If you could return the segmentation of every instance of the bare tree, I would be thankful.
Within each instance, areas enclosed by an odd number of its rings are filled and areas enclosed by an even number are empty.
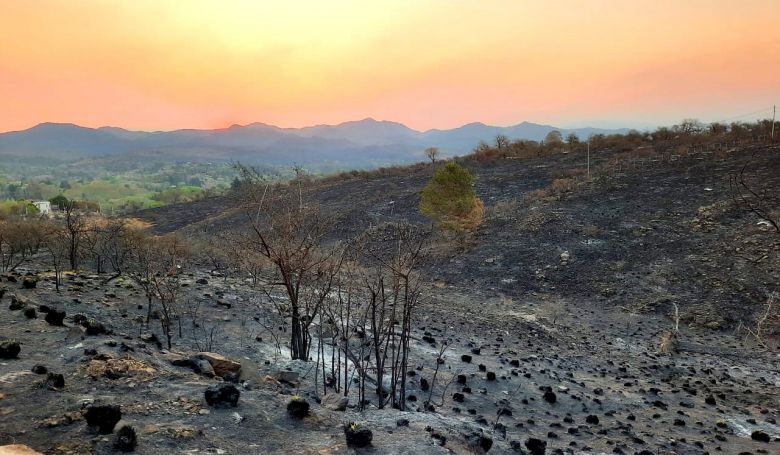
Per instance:
[[[341,246],[337,243],[326,244],[325,238],[335,221],[315,204],[305,202],[303,194],[304,180],[300,177],[289,185],[278,185],[272,188],[255,177],[251,190],[247,191],[246,211],[251,225],[249,235],[244,237],[243,243],[249,246],[272,264],[272,274],[265,293],[280,312],[291,320],[290,345],[292,359],[309,360],[311,337],[309,328],[333,288],[343,258]],[[271,289],[280,287],[284,289],[286,299],[279,299]]]
[[[48,254],[55,273],[55,285],[56,293],[60,291],[62,277],[64,270],[67,265],[71,250],[70,234],[65,227],[54,223],[46,224],[45,233],[44,249]]]
[[[438,157],[440,153],[439,149],[436,147],[427,147],[424,152],[426,156],[431,162],[432,163],[434,163]]]
[[[156,251],[158,255],[156,263],[158,267],[152,278],[152,284],[155,295],[160,303],[161,315],[160,319],[161,327],[166,338],[168,349],[172,348],[173,323],[178,321],[179,336],[182,337],[181,316],[182,311],[181,304],[181,296],[182,292],[181,279],[189,253],[189,249],[182,239],[176,236],[169,236],[155,240]]]
[[[406,388],[406,374],[408,363],[412,325],[421,297],[422,279],[419,268],[426,255],[430,231],[405,223],[386,223],[367,231],[355,243],[354,249],[364,271],[361,278],[367,299],[366,323],[374,356],[373,360],[376,373],[378,403],[380,408],[389,402],[395,407],[405,410]],[[389,373],[390,391],[384,391],[384,375]]]

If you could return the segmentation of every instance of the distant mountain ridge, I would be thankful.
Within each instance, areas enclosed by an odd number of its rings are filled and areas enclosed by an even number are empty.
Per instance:
[[[154,153],[157,158],[175,161],[240,161],[251,164],[307,164],[323,162],[340,163],[347,167],[362,167],[392,163],[402,163],[423,160],[422,150],[428,147],[439,147],[445,156],[469,153],[481,140],[489,142],[500,133],[512,139],[542,140],[551,130],[559,130],[565,136],[572,132],[585,139],[589,134],[605,134],[626,133],[628,129],[575,128],[568,129],[526,122],[506,127],[491,126],[480,123],[471,123],[454,129],[418,131],[399,123],[368,118],[334,125],[318,125],[300,128],[283,128],[262,123],[254,123],[213,130],[186,129],[153,132],[133,131],[111,126],[92,128],[62,123],[43,123],[22,131],[0,133],[0,156],[53,157],[64,159],[83,157]]]

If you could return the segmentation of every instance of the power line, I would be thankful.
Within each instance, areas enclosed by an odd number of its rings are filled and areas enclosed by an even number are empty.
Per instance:
[[[773,110],[774,108],[775,107],[771,106],[756,111],[724,119],[716,121],[719,123],[738,119],[751,116],[762,113],[768,112]]]

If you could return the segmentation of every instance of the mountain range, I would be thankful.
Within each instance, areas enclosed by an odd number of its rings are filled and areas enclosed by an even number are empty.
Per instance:
[[[565,136],[573,132],[583,139],[592,134],[626,133],[627,129],[609,129],[587,128],[566,129],[526,122],[507,127],[490,126],[480,123],[472,123],[453,129],[418,131],[396,122],[367,119],[333,125],[321,125],[299,128],[284,128],[261,123],[234,125],[228,128],[208,130],[188,129],[152,132],[132,131],[116,127],[89,128],[66,123],[43,123],[23,131],[0,133],[0,156],[10,157],[71,159],[104,156],[154,156],[157,160],[174,161],[239,161],[250,164],[268,164],[272,165],[334,163],[348,167],[367,167],[386,164],[419,161],[424,158],[422,151],[428,147],[439,147],[444,157],[468,153],[482,140],[489,142],[500,133],[512,139],[542,140],[551,130],[558,130]]]

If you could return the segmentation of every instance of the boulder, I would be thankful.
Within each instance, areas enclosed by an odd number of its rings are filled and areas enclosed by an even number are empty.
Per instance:
[[[297,384],[300,380],[299,373],[292,371],[287,370],[284,370],[277,372],[276,377],[278,381],[287,383],[292,384]]]
[[[349,398],[335,393],[333,393],[325,396],[322,400],[322,406],[329,410],[338,411],[345,411],[349,403]]]
[[[224,377],[230,373],[240,373],[241,368],[241,364],[216,353],[206,352],[199,352],[193,358],[205,360],[213,367],[214,374],[220,377]]]
[[[37,285],[37,279],[33,277],[25,277],[23,280],[22,285],[24,289],[35,289]]]

